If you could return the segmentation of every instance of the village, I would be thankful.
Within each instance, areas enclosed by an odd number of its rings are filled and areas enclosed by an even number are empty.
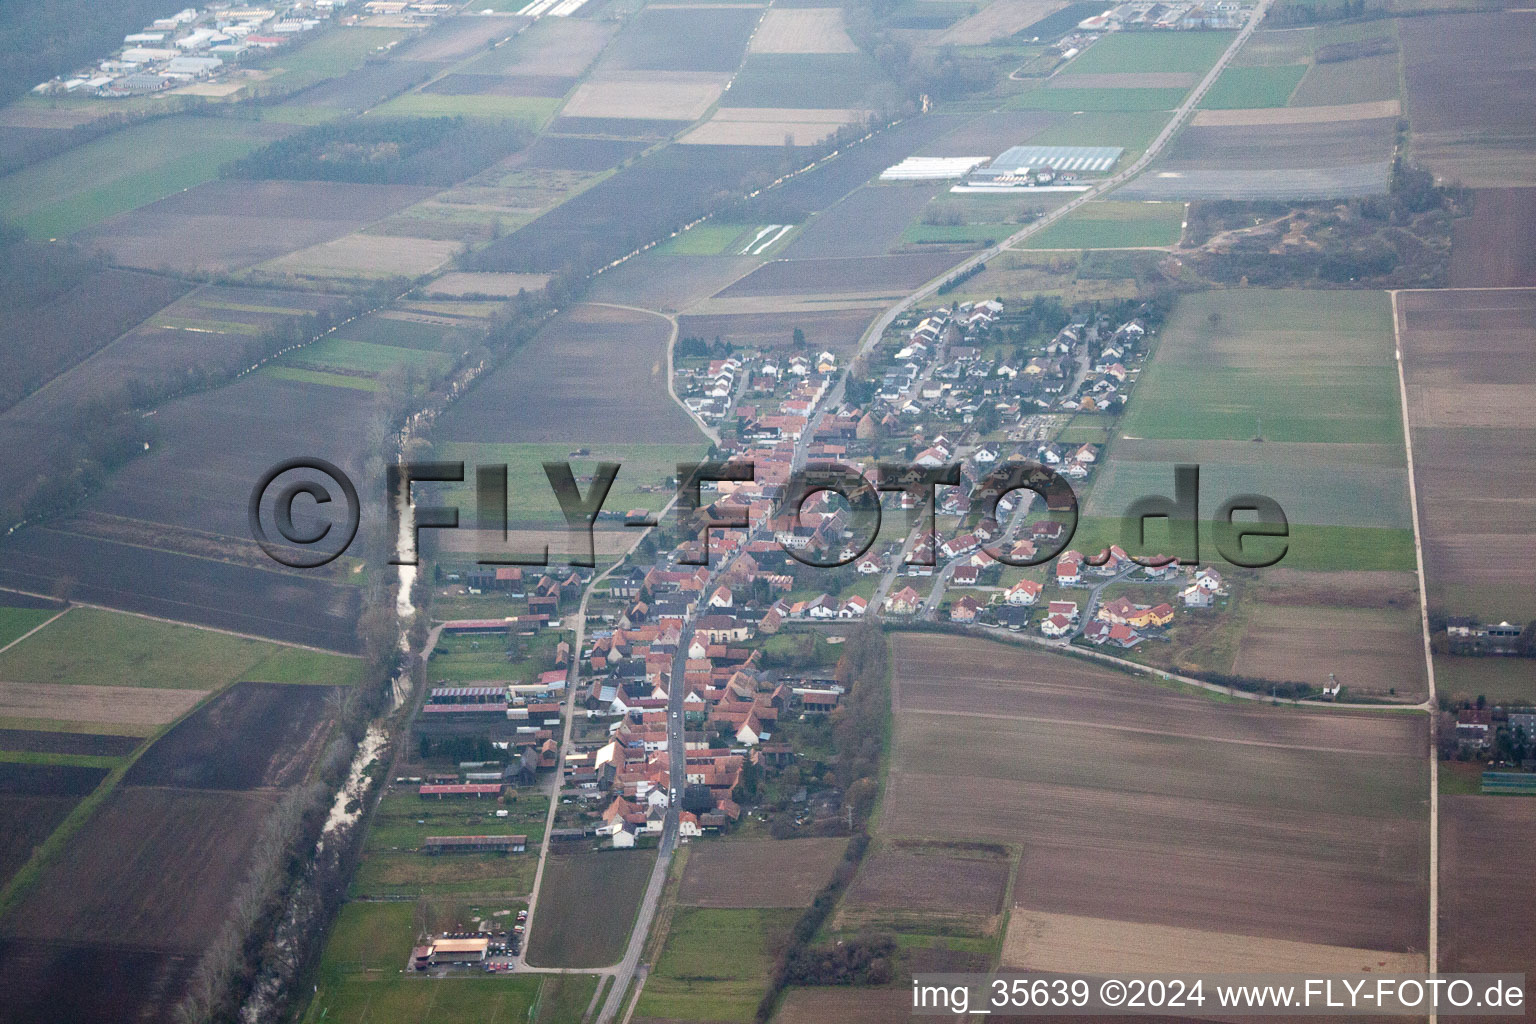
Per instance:
[[[253,6],[221,2],[211,3],[202,8],[189,7],[123,37],[123,47],[92,65],[38,84],[31,90],[34,95],[117,98],[163,94],[212,98],[232,96],[263,74],[248,67],[252,59],[284,47],[331,23],[423,26],[442,14],[456,9],[456,5],[422,0],[407,3],[381,0],[357,4],[362,13],[342,18],[350,0],[295,0],[269,6]]]

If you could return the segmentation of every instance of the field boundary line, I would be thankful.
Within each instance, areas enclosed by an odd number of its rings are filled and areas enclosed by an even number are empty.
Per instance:
[[[66,605],[62,610],[5,645],[0,647],[0,654],[4,653],[55,621],[70,610],[70,606]]]
[[[1401,319],[1397,290],[1389,291],[1393,317],[1394,339],[1405,450],[1407,461],[1407,478],[1413,529],[1420,603],[1420,616],[1428,692],[1427,709],[1432,715],[1436,705],[1437,691],[1427,601],[1427,591],[1412,439],[1401,332]],[[1438,831],[1438,754],[1433,734],[1434,722],[1432,717],[1429,756],[1429,855],[1428,958],[1430,973],[1438,971],[1439,854]],[[1429,1024],[1436,1024],[1438,1014],[1429,1014]]]
[[[1016,715],[999,712],[983,712],[952,710],[939,710],[909,707],[904,709],[905,714],[959,717],[1088,728],[1193,741],[1324,753],[1395,758],[1412,758],[1418,755],[1379,750],[1369,750],[1225,737],[1206,734],[1172,732],[1152,728],[1030,715]]]
[[[290,641],[283,640],[182,620],[83,601],[69,600],[70,607],[89,608],[179,626],[292,648],[306,650],[346,658],[361,659],[361,655]],[[0,593],[11,593],[52,600],[53,596],[14,587],[0,587]]]

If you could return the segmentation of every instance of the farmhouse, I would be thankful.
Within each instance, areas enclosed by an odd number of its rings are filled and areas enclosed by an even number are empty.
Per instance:
[[[488,937],[449,937],[445,936],[413,950],[413,962],[416,969],[423,970],[430,966],[457,964],[475,964],[484,962],[488,953],[490,942]]]

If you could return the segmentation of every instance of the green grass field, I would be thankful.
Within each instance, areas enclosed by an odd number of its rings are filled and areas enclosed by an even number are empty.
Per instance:
[[[366,59],[413,34],[410,29],[348,27],[321,34],[311,41],[292,50],[283,50],[260,63],[272,76],[260,86],[263,92],[285,93],[304,88],[329,78],[337,77],[362,65]]]
[[[1011,109],[1032,109],[1069,112],[1080,111],[1169,111],[1177,107],[1189,90],[1179,88],[1047,88],[1043,87],[1011,98],[1006,105]]]
[[[649,977],[636,1010],[637,1016],[677,1021],[750,1022],[766,988],[773,961],[800,912],[793,909],[746,909],[726,910],[689,907],[675,911],[664,947]]]
[[[23,682],[133,686],[181,689],[215,689],[237,681],[252,681],[349,685],[358,679],[363,663],[358,659],[321,653],[98,609],[76,607],[55,622],[0,655],[0,680]]]
[[[531,845],[542,841],[549,800],[547,796],[532,792],[520,792],[518,798],[503,803],[487,800],[441,800],[421,797],[411,788],[390,791],[382,798],[370,825],[365,848],[368,852],[397,849],[416,850],[428,836],[459,835],[527,835]],[[495,817],[498,810],[508,811],[507,818]],[[507,859],[532,855],[509,855]],[[445,855],[439,859],[455,859]]]
[[[1304,64],[1258,67],[1227,67],[1201,101],[1200,106],[1207,109],[1263,108],[1284,107],[1309,67]]]
[[[546,975],[540,994],[533,1024],[582,1024],[584,1015],[596,992],[599,978],[594,975]]]
[[[37,627],[59,612],[54,609],[20,608],[0,606],[0,647],[7,646],[31,630]]]
[[[414,92],[404,94],[370,111],[378,116],[467,117],[521,121],[536,129],[542,127],[563,102],[558,98],[487,95],[460,95]]]
[[[266,142],[245,120],[190,117],[169,118],[131,126],[0,178],[0,217],[17,221],[31,238],[62,238],[116,215],[150,203],[217,177],[220,166],[253,150]]]
[[[1536,676],[1528,659],[1501,657],[1461,657],[1436,654],[1434,661],[1438,694],[1455,700],[1474,699],[1481,694],[1494,702],[1529,704],[1536,701]]]
[[[1402,444],[1402,437],[1390,305],[1382,293],[1334,291],[1275,291],[1254,289],[1207,292],[1184,297],[1162,332],[1154,358],[1143,374],[1121,431],[1129,437],[1250,440],[1257,435],[1275,441]]]
[[[314,997],[302,1019],[308,1024],[520,1024],[527,1024],[544,980],[537,976],[476,976],[433,979],[403,974],[417,932],[413,902],[377,903],[352,903],[343,906],[323,955]]]
[[[622,956],[656,858],[654,850],[560,855],[549,858],[527,950],[528,962],[537,966],[600,967],[616,963]]]
[[[739,255],[742,249],[750,245],[754,249],[777,234],[777,228],[758,239],[759,234],[770,225],[719,223],[711,220],[697,225],[663,243],[655,250],[659,253],[675,255]],[[772,245],[755,255],[768,256],[782,248],[796,233],[791,230],[776,238]]]
[[[1411,529],[1334,526],[1320,526],[1291,522],[1286,543],[1286,553],[1276,567],[1312,571],[1413,571],[1416,566]],[[1121,518],[1081,516],[1071,545],[1074,549],[1088,553],[1100,551],[1112,543],[1122,543],[1124,539]],[[1223,560],[1216,547],[1209,520],[1222,497],[1209,496],[1203,507],[1200,528],[1200,554],[1203,562],[1221,564]],[[1136,554],[1150,554],[1165,549],[1168,535],[1161,524],[1154,520],[1147,528],[1148,547],[1144,552],[1126,548]],[[1278,550],[1267,546],[1281,542],[1255,539],[1248,542],[1247,550],[1266,552]]]
[[[400,347],[329,337],[289,354],[282,359],[283,365],[343,373],[381,375],[397,367],[411,367],[424,372],[443,367],[448,361],[445,355],[428,349]]]
[[[1022,225],[1016,224],[984,222],[954,225],[936,225],[917,223],[907,226],[900,239],[906,243],[996,243],[1022,229]]]
[[[1187,206],[1183,203],[1157,203],[1106,200],[1087,203],[1024,242],[1022,247],[1030,249],[1115,249],[1175,245],[1182,235]]]
[[[257,372],[268,378],[372,392],[382,390],[383,385],[373,378],[325,372],[280,365],[268,365]]]
[[[1182,72],[1203,73],[1211,67],[1233,40],[1235,33],[1220,31],[1182,31],[1178,32],[1119,32],[1106,35],[1073,61],[1062,73],[1068,77],[1079,74],[1161,72]]]

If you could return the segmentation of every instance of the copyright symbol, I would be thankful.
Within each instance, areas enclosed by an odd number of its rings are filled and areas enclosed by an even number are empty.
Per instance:
[[[347,550],[359,528],[360,504],[355,485],[338,467],[322,459],[301,457],[287,460],[271,468],[255,485],[249,499],[248,513],[252,537],[269,557],[287,567],[304,569],[320,567],[334,560]],[[324,507],[333,502],[332,488],[340,491],[346,505],[341,515],[330,517]],[[268,510],[283,544],[270,538],[263,522],[264,509]],[[295,522],[296,501],[302,495],[310,499],[307,507],[300,505],[301,517]],[[279,478],[292,474],[295,479],[279,484]],[[327,478],[326,482],[318,481],[315,476]]]
[[[1107,1007],[1118,1007],[1125,1001],[1127,994],[1126,987],[1123,982],[1111,979],[1103,983],[1100,990],[1100,1000]]]

